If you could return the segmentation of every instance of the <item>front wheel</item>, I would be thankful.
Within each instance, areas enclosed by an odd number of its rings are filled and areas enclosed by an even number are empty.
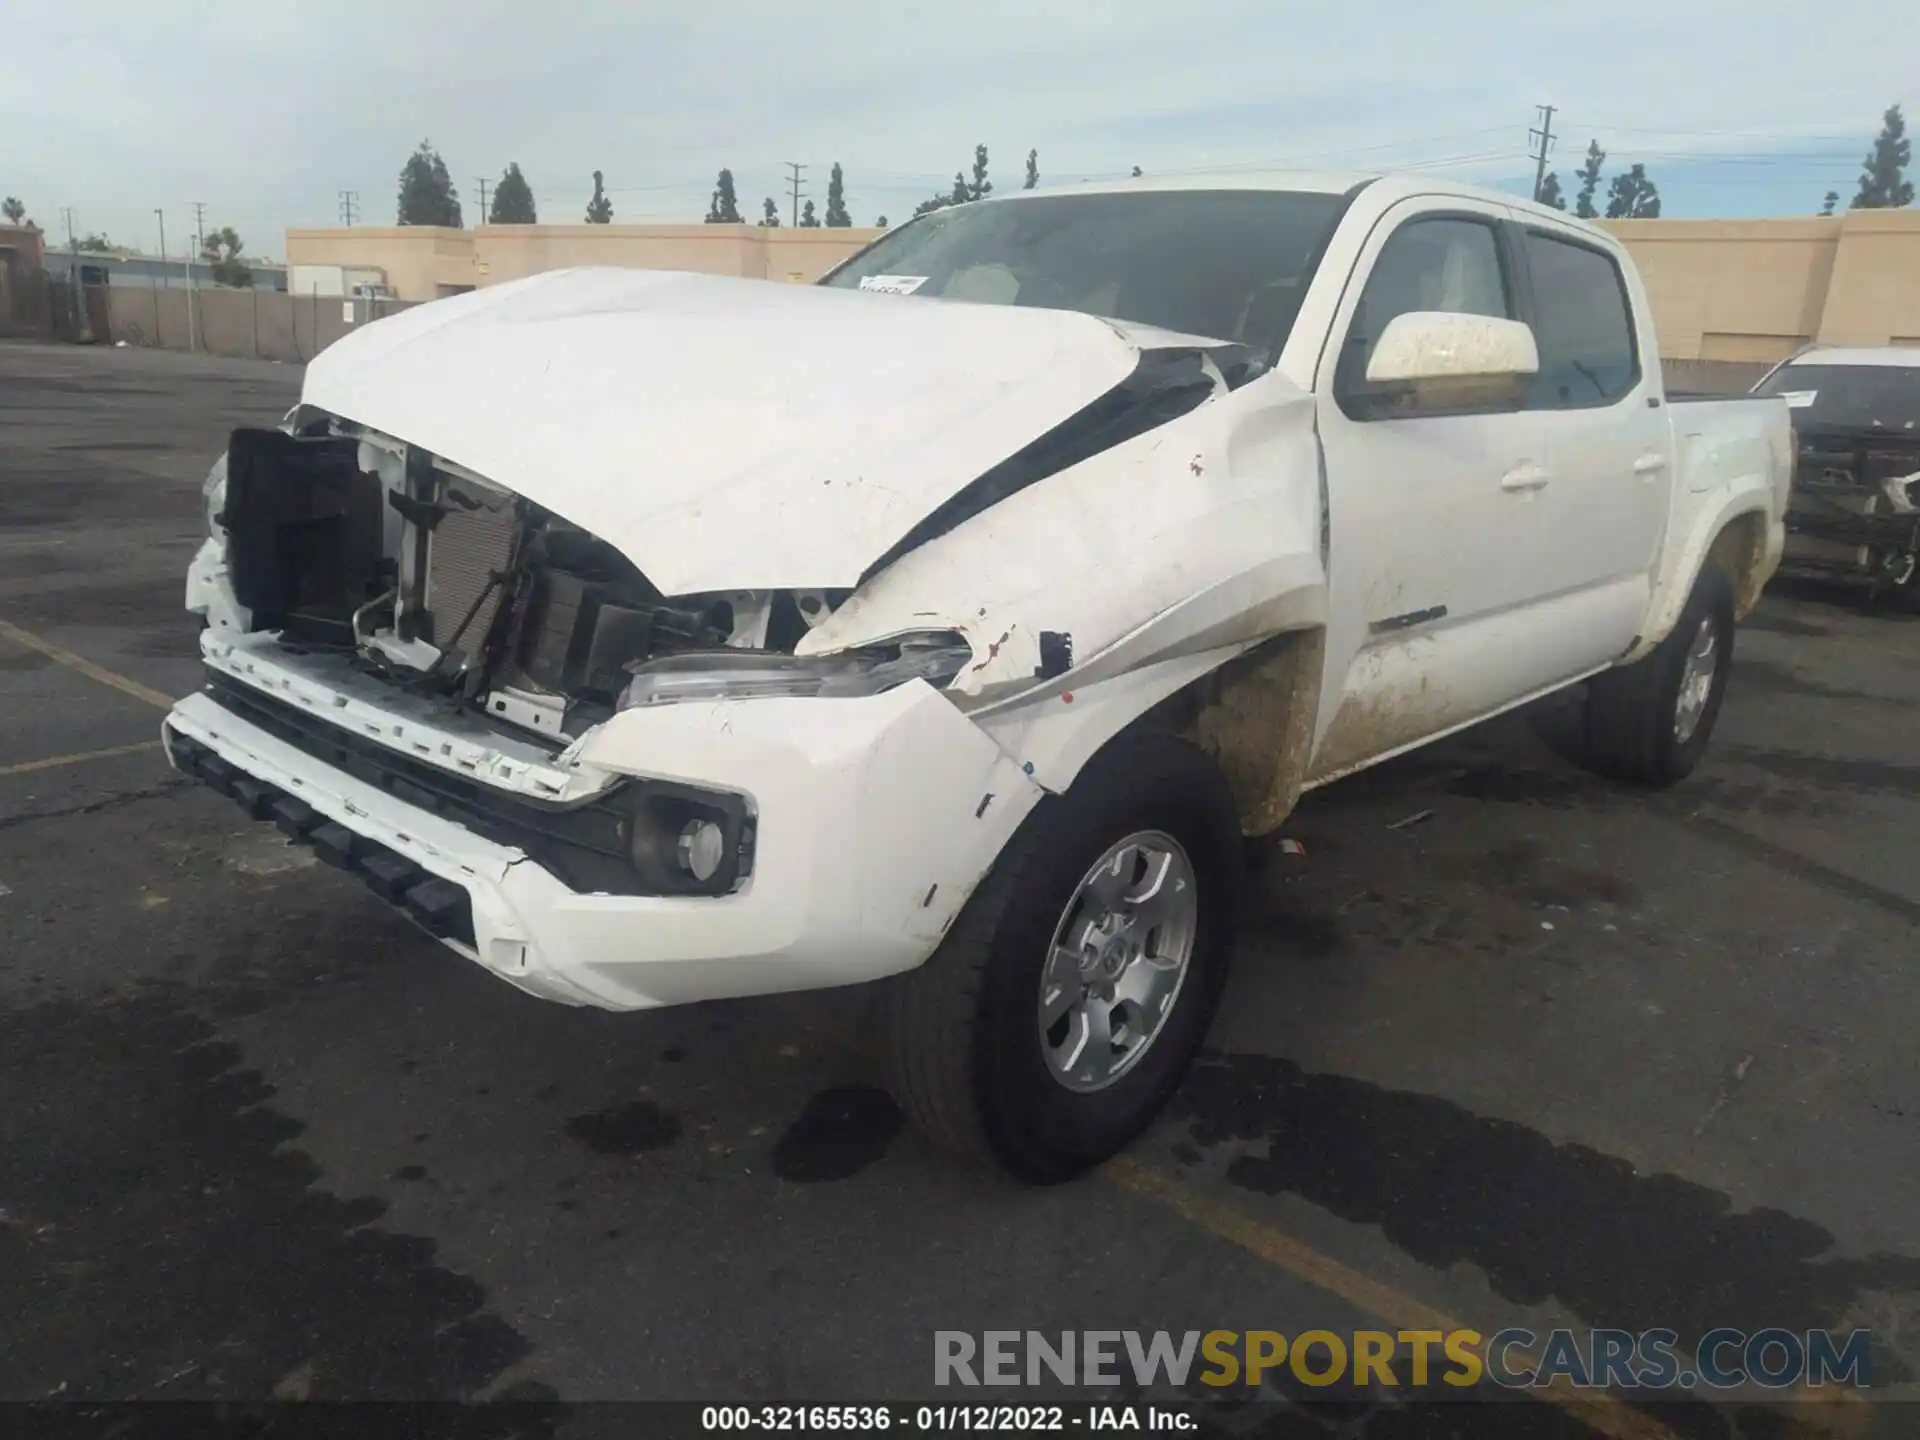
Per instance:
[[[1615,778],[1658,787],[1674,785],[1692,772],[1705,750],[1720,709],[1730,674],[1735,626],[1732,584],[1723,571],[1710,567],[1701,574],[1674,629],[1654,650],[1633,664],[1605,672],[1591,680],[1586,701],[1584,762],[1592,769]]]
[[[1167,733],[1124,734],[1093,760],[1065,794],[1044,800],[1004,852],[935,955],[921,968],[881,983],[876,999],[881,1054],[890,1089],[909,1117],[943,1147],[1041,1184],[1064,1180],[1116,1152],[1151,1120],[1179,1081],[1204,1035],[1229,966],[1243,853],[1233,802],[1219,770],[1196,747]]]

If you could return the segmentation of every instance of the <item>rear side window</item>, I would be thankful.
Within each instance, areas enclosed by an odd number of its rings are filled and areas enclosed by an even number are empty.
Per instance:
[[[1611,257],[1594,248],[1529,230],[1524,241],[1535,306],[1533,321],[1541,366],[1529,398],[1530,408],[1549,409],[1602,407],[1615,403],[1633,391],[1640,377],[1630,304],[1619,269]]]

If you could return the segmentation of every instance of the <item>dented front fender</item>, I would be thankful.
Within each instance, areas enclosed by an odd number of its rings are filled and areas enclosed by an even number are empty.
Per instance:
[[[1169,694],[1277,633],[1314,629],[1325,621],[1326,579],[1319,545],[1321,496],[1311,397],[1275,374],[1213,399],[1191,413],[1021,489],[901,558],[869,581],[800,643],[799,653],[824,653],[927,629],[956,630],[970,642],[975,657],[950,694],[1048,789],[1063,789],[1102,743]]]

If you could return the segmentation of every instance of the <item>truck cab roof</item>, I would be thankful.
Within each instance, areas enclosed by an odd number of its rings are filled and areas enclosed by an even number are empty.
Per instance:
[[[1279,169],[1212,170],[1200,169],[1083,182],[989,196],[988,202],[1015,202],[1023,199],[1078,194],[1244,190],[1341,194],[1363,187],[1381,187],[1390,201],[1417,196],[1449,195],[1508,206],[1546,219],[1583,226],[1587,224],[1566,211],[1557,210],[1513,193],[1417,173],[1355,170]]]

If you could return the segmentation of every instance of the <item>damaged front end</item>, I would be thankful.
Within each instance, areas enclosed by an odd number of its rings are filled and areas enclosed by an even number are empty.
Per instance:
[[[948,337],[932,393],[919,369],[887,370],[924,429],[839,417],[840,381],[785,424],[790,446],[756,435],[752,464],[707,440],[704,419],[650,391],[648,425],[626,410],[586,413],[576,387],[530,396],[405,376],[406,387],[378,389],[379,355],[309,373],[307,398],[279,429],[238,430],[205,487],[210,534],[187,578],[187,608],[203,615],[208,687],[176,705],[165,732],[173,762],[353,871],[471,959],[544,998],[618,1009],[874,980],[924,962],[1027,814],[1106,740],[1172,693],[1275,633],[1318,624],[1321,564],[1311,398],[1273,379],[1247,348],[1067,314],[877,305],[839,294],[807,299],[859,323]],[[1065,361],[964,394],[971,369],[952,331],[1049,337]],[[525,345],[500,345],[499,362],[530,365]],[[433,353],[455,367],[472,356],[451,344]],[[533,365],[526,387],[558,384]]]
[[[1796,429],[1797,453],[1790,502],[1785,519],[1788,540],[1782,568],[1785,572],[1854,583],[1903,585],[1911,582],[1920,548],[1920,442],[1884,431],[1831,427],[1805,427]]]
[[[447,461],[333,417],[319,416],[292,430],[240,430],[232,436],[215,525],[225,535],[224,560],[233,600],[249,631],[278,631],[283,650],[351,658],[357,669],[406,691],[565,745],[627,706],[770,695],[864,695],[918,677],[940,684],[958,673],[970,653],[958,637],[939,633],[899,637],[886,645],[801,660],[793,647],[845,598],[845,591],[787,590],[664,596],[614,547],[560,517]]]

